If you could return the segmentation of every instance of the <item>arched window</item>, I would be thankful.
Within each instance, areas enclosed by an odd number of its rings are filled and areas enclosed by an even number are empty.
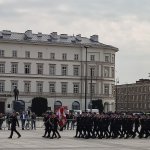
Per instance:
[[[56,110],[60,107],[62,106],[62,102],[60,101],[55,101],[54,106],[54,110]]]
[[[78,101],[74,101],[72,104],[72,110],[80,110],[80,103]]]

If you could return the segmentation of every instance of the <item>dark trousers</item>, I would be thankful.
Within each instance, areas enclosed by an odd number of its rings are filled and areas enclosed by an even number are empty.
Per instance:
[[[11,128],[11,132],[10,136],[12,139],[13,133],[13,132],[17,132],[15,133],[19,136],[21,136],[20,133],[15,129],[17,128]]]

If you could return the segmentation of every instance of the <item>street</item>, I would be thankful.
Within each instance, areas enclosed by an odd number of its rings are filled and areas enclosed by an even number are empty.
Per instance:
[[[22,136],[19,140],[14,132],[14,135],[12,139],[8,139],[9,135],[10,135],[10,131],[6,129],[7,130],[1,130],[0,133],[0,150],[48,150],[52,149],[53,150],[69,149],[70,150],[118,150],[148,150],[150,149],[149,144],[149,139],[137,139],[139,138],[131,139],[82,139],[78,139],[73,137],[75,134],[75,130],[66,130],[62,132],[60,132],[62,138],[60,139],[52,139],[42,138],[42,136],[44,132],[44,128],[39,128],[36,130],[22,130],[18,129]]]

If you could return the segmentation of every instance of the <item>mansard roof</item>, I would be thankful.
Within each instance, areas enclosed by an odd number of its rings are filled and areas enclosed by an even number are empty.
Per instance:
[[[66,34],[57,34],[57,32],[53,32],[49,34],[43,34],[40,32],[36,34],[32,33],[32,30],[28,30],[23,33],[12,32],[9,30],[2,30],[4,31],[0,31],[0,41],[5,41],[9,42],[10,41],[22,42],[35,43],[39,43],[39,44],[43,43],[54,44],[75,45],[79,45],[83,46],[87,45],[91,47],[95,47],[107,49],[111,49],[117,51],[118,51],[118,48],[114,47],[113,46],[104,44],[99,42],[98,37],[98,35],[93,35],[89,38],[85,37],[82,37],[81,34],[77,35],[69,36]]]

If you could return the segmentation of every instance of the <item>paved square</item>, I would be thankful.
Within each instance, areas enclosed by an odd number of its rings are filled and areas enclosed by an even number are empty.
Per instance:
[[[10,131],[7,130],[3,131],[5,130],[0,131],[0,150],[63,150],[61,149],[68,150],[150,150],[150,139],[137,139],[139,138],[133,139],[84,139],[77,139],[72,137],[75,135],[75,129],[74,131],[70,130],[66,130],[60,133],[62,137],[61,139],[48,139],[42,138],[42,137],[44,130],[43,128],[39,128],[36,130],[19,130],[22,136],[19,140],[14,132],[14,134],[13,139],[8,139],[9,135],[10,135]]]

